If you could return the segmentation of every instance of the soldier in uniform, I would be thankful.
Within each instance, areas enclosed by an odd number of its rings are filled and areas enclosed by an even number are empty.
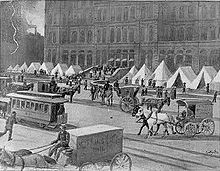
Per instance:
[[[9,132],[9,134],[8,141],[12,140],[12,136],[13,126],[16,122],[16,113],[14,110],[11,114],[11,116],[7,118],[4,133],[3,131],[2,136],[7,133],[8,130]]]
[[[62,130],[59,131],[57,139],[51,142],[51,144],[55,144],[49,152],[48,156],[49,154],[50,158],[54,153],[58,155],[55,156],[55,158],[56,162],[59,158],[60,154],[65,148],[69,147],[70,136],[69,132],[66,131],[66,124],[65,126],[64,124],[60,126],[60,129]],[[59,152],[57,154],[57,151],[59,148]]]

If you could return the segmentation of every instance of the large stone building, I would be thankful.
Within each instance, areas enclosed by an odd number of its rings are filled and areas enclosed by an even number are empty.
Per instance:
[[[179,65],[192,65],[194,69],[197,73],[203,65],[213,65],[216,69],[220,69],[220,2],[208,2],[190,1],[186,2],[156,1],[109,1],[105,1],[46,1],[45,12],[46,12],[45,37],[45,61],[60,62],[71,64],[77,64],[85,68],[97,64],[111,63],[115,65],[130,66],[134,64],[139,67],[145,62],[149,68],[154,69],[163,59],[168,65],[173,72]]]

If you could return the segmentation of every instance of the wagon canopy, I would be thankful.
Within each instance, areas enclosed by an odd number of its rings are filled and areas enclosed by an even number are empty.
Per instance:
[[[141,85],[141,80],[144,79],[146,85],[146,82],[151,75],[152,73],[148,68],[145,63],[138,72],[133,76],[132,80],[132,84],[134,84],[138,82],[139,85]]]
[[[200,104],[208,105],[212,105],[212,102],[210,100],[206,99],[202,100],[204,99],[197,99],[191,98],[189,99],[181,99],[176,101],[176,103],[180,106],[186,106]]]
[[[192,82],[196,77],[196,75],[191,66],[186,66],[184,67],[179,67],[177,71],[174,74],[167,82],[167,88],[171,88],[172,86],[176,86],[178,88],[182,88],[183,86],[184,81],[186,84],[186,88],[190,88]]]
[[[51,72],[54,67],[53,63],[51,62],[42,62],[44,63],[40,66],[39,70],[41,70],[41,69],[47,72],[46,73],[46,74],[50,74]]]
[[[199,74],[193,82],[192,81],[191,88],[193,89],[197,89],[202,88],[208,84],[206,83],[210,83],[216,75],[217,73],[217,72],[214,68],[213,66],[203,66],[203,67]]]
[[[149,79],[156,80],[156,86],[163,86],[168,80],[171,76],[172,75],[165,63],[164,60],[163,60],[156,69],[153,73]]]

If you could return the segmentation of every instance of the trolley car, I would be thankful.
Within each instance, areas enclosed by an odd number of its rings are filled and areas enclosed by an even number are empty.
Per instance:
[[[11,93],[7,94],[7,97],[9,97],[11,102],[11,111],[15,111],[16,113],[16,118],[18,122],[22,122],[23,121],[36,123],[41,127],[50,127],[54,128],[58,125],[63,123],[67,123],[67,113],[65,113],[61,115],[59,115],[57,111],[59,110],[60,106],[61,105],[68,101],[68,100],[58,97],[60,98],[51,98],[50,95],[52,94],[48,94],[48,96],[45,92],[44,94],[40,93],[35,93],[35,95],[31,94],[23,93],[23,95],[20,91],[19,93]]]

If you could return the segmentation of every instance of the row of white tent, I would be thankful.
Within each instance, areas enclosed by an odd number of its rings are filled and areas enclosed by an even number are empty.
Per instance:
[[[191,66],[187,66],[179,67],[176,72],[172,75],[165,63],[166,62],[162,61],[155,70],[154,72],[151,72],[149,68],[144,64],[140,69],[139,72],[135,66],[133,66],[130,70],[123,78],[119,80],[119,84],[120,83],[124,82],[126,77],[128,78],[129,82],[129,83],[136,84],[141,84],[141,80],[144,79],[144,84],[147,85],[149,80],[151,79],[156,81],[156,86],[165,86],[168,88],[170,88],[174,86],[178,87],[182,87],[184,82],[185,84],[186,82],[186,88],[196,89],[200,89],[205,87],[208,83],[210,84],[210,88],[214,90],[220,91],[220,69],[218,73],[217,72],[213,66],[204,66],[201,70],[198,75],[196,75]]]
[[[38,62],[32,62],[29,67],[27,65],[25,61],[21,67],[17,64],[15,67],[9,66],[7,69],[8,72],[15,72],[19,73],[24,72],[34,74],[36,72],[40,72],[42,70],[46,72],[46,74],[51,75],[55,75],[57,72],[58,76],[69,76],[75,74],[77,74],[82,71],[82,68],[78,65],[72,65],[69,67],[65,64],[61,64],[59,63],[54,67],[53,63],[49,62],[44,62],[41,64]]]

